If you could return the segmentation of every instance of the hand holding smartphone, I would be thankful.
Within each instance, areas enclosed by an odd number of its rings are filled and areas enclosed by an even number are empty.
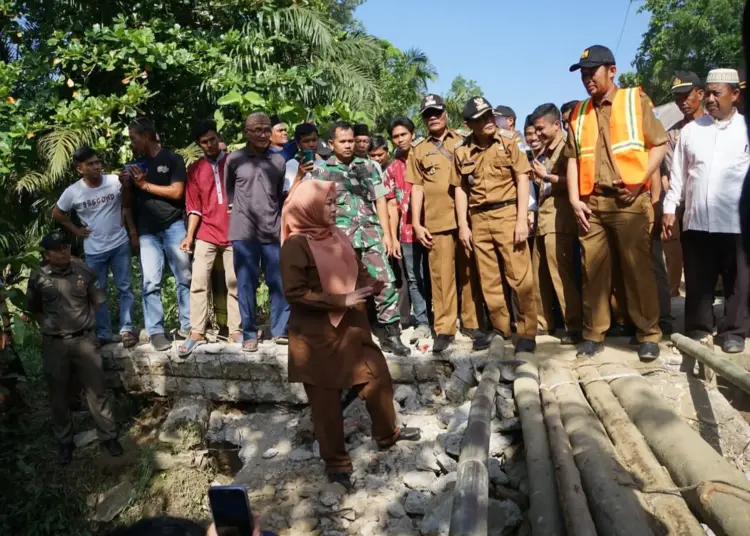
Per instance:
[[[210,505],[215,526],[216,536],[254,536],[255,526],[245,486],[212,486],[208,492]]]

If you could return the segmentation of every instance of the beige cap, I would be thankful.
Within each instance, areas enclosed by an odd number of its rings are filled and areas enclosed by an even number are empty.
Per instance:
[[[706,79],[706,84],[713,83],[740,84],[738,71],[734,69],[722,68],[714,69],[709,72]]]

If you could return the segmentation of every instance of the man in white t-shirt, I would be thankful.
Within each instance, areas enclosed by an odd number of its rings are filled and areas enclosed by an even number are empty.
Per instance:
[[[106,303],[96,310],[96,335],[101,343],[122,342],[125,347],[133,347],[139,340],[134,331],[132,316],[134,300],[131,284],[131,239],[137,240],[137,235],[134,231],[129,234],[123,224],[121,196],[121,184],[117,175],[103,175],[101,163],[96,152],[89,147],[84,146],[77,150],[73,156],[76,167],[82,178],[67,188],[60,197],[52,213],[54,219],[73,234],[84,239],[85,263],[96,273],[100,287],[106,291],[108,272],[112,272],[120,303],[120,336],[112,334],[109,309]],[[68,216],[72,210],[76,213],[83,227],[76,226]]]

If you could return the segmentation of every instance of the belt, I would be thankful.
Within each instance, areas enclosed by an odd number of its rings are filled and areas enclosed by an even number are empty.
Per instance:
[[[473,208],[472,210],[476,212],[484,212],[497,209],[516,204],[515,198],[510,200],[502,201],[503,202],[491,203],[484,204]]]
[[[591,195],[597,196],[612,197],[617,197],[619,191],[614,187],[610,186],[595,184]]]
[[[65,340],[79,337],[84,336],[92,331],[91,329],[86,329],[84,330],[80,330],[72,333],[66,334],[44,334],[44,336],[57,339],[61,339]]]

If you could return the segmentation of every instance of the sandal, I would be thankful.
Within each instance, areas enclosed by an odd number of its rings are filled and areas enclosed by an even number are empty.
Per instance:
[[[232,343],[238,344],[242,344],[244,339],[243,336],[242,332],[238,332],[231,335],[229,342]]]
[[[124,332],[120,334],[122,339],[121,341],[124,348],[132,348],[138,344],[139,340],[135,333],[131,332]]]
[[[206,343],[205,338],[200,339],[195,339],[189,336],[178,348],[177,353],[178,357],[182,358],[186,358],[192,353],[194,349],[201,345]]]

